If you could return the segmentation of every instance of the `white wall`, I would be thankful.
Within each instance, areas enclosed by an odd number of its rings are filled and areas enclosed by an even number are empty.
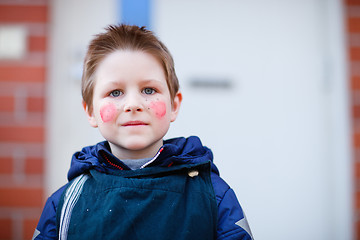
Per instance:
[[[106,25],[115,23],[116,19],[115,2],[111,0],[102,1],[94,0],[53,0],[51,6],[51,26],[49,29],[51,33],[50,49],[49,76],[50,81],[48,85],[47,106],[47,122],[48,126],[46,179],[49,194],[62,185],[67,182],[67,172],[70,166],[71,157],[74,152],[81,150],[82,147],[96,143],[96,141],[101,139],[100,135],[97,130],[90,127],[83,111],[81,101],[81,92],[80,87],[83,58],[85,54],[87,46],[92,36],[103,30]]]
[[[346,73],[341,1],[252,0],[202,1],[175,1],[157,0],[154,26],[156,31],[173,52],[184,95],[182,114],[170,131],[169,136],[199,134],[204,143],[212,148],[215,154],[215,163],[219,166],[223,176],[237,192],[239,199],[246,211],[256,239],[351,239],[351,188],[351,165],[347,82]],[[190,84],[193,78],[210,79],[230,79],[234,87],[229,90],[201,90],[192,88]]]
[[[170,0],[153,0],[153,29],[169,48],[174,56],[178,75],[185,98],[179,118],[172,126],[167,137],[183,135],[199,135],[205,144],[213,149],[216,163],[222,175],[234,189],[247,214],[255,239],[281,239],[348,240],[352,239],[351,164],[347,83],[342,16],[342,5],[340,0]],[[85,1],[55,0],[52,7],[53,11],[49,96],[49,133],[47,178],[51,192],[66,182],[66,174],[72,154],[86,145],[92,144],[101,139],[96,130],[89,128],[81,107],[79,66],[90,36],[116,20],[114,1]],[[231,89],[202,89],[190,87],[194,78],[215,81],[224,79],[232,84]]]

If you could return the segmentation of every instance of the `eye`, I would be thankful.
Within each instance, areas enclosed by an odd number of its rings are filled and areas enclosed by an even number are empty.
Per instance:
[[[152,88],[145,88],[145,90],[144,88],[142,92],[145,94],[150,95],[156,93],[156,90]]]
[[[123,94],[123,92],[119,90],[115,90],[111,92],[110,95],[110,96],[114,97],[118,97]]]

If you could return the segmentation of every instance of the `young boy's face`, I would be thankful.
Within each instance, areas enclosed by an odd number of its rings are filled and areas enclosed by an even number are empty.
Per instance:
[[[109,143],[113,154],[121,159],[131,159],[151,157],[155,155],[163,143],[163,138],[169,128],[171,122],[176,119],[181,102],[182,97],[180,91],[175,97],[173,104],[172,103],[163,68],[159,61],[154,57],[147,53],[139,51],[122,51],[118,50],[105,57],[103,61],[97,67],[95,84],[93,96],[93,107],[91,112],[87,111],[86,105],[84,105],[87,113],[90,124],[94,127],[98,127],[102,135]]]

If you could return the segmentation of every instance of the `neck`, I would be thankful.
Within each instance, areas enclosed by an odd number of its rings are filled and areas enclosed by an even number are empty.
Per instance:
[[[139,150],[127,149],[118,146],[109,142],[110,147],[112,154],[121,160],[122,159],[139,159],[150,158],[154,157],[162,146],[163,142],[162,141],[147,147],[148,148],[143,148]]]

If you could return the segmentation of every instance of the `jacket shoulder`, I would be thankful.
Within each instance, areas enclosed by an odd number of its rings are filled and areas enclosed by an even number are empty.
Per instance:
[[[218,210],[217,238],[217,240],[252,240],[252,234],[245,215],[239,203],[234,191],[230,187],[220,176],[212,172],[211,174],[211,178],[217,202]]]
[[[217,203],[219,205],[225,194],[230,188],[230,186],[217,174],[213,172],[211,172],[211,179],[216,197]]]
[[[33,239],[37,240],[48,239],[56,239],[58,238],[57,229],[57,225],[56,220],[58,205],[61,197],[65,189],[67,188],[68,184],[66,184],[51,195],[47,200],[44,207],[39,221],[34,234]]]

